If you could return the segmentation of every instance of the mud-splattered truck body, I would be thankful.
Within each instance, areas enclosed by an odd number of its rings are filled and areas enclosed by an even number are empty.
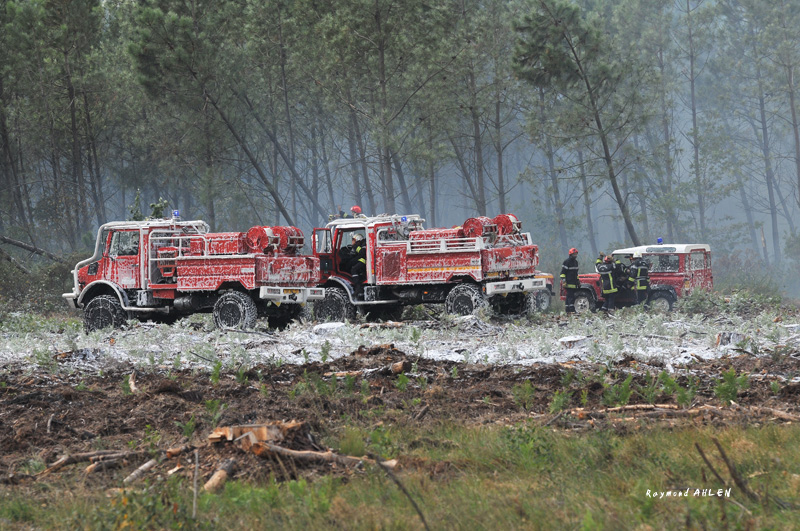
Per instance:
[[[536,310],[536,293],[546,289],[545,278],[537,278],[538,248],[532,242],[529,234],[520,232],[521,225],[515,216],[508,214],[491,219],[486,217],[470,218],[460,227],[425,230],[419,215],[363,217],[337,219],[314,231],[313,246],[322,268],[322,283],[326,288],[326,299],[314,304],[317,318],[341,320],[354,317],[357,311],[381,318],[397,318],[403,306],[424,303],[445,303],[448,313],[470,314],[489,304],[501,313],[519,313]],[[366,247],[365,276],[354,280],[345,250],[355,234],[360,234]]]
[[[221,327],[244,328],[253,326],[259,313],[278,322],[297,317],[306,301],[324,298],[324,289],[319,288],[320,276],[319,259],[301,255],[304,239],[302,232],[294,227],[254,227],[246,232],[210,233],[208,225],[201,220],[184,221],[172,219],[108,223],[99,228],[93,256],[78,263],[73,271],[74,285],[72,292],[63,295],[72,307],[83,309],[86,330],[120,325],[130,316],[153,316],[170,317],[204,311],[213,311],[216,324]]]

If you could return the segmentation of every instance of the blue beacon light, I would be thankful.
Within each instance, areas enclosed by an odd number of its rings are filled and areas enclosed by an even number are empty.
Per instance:
[[[657,242],[659,245],[663,244],[663,238],[659,237],[658,239],[657,237]]]

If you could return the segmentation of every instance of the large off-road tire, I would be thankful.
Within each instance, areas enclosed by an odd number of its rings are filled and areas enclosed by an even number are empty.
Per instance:
[[[552,303],[551,298],[550,292],[545,289],[541,290],[538,290],[533,293],[536,305],[536,309],[540,312],[545,312],[550,309]]]
[[[581,314],[596,310],[596,304],[593,298],[589,292],[584,290],[580,290],[575,293],[574,304],[576,314]]]
[[[488,301],[480,286],[472,284],[459,284],[452,289],[448,294],[445,300],[445,308],[447,313],[458,315],[469,315],[474,314],[488,306]]]
[[[354,320],[356,316],[356,307],[350,300],[344,289],[339,287],[325,288],[325,298],[314,302],[314,316],[316,320],[324,322],[325,321],[344,322],[348,320]]]
[[[117,297],[113,295],[99,295],[88,302],[84,308],[84,328],[87,333],[108,327],[119,328],[124,324],[128,316]]]
[[[655,291],[650,294],[647,303],[650,310],[657,313],[666,313],[672,311],[674,302],[672,295],[668,292],[664,291]]]
[[[248,329],[254,327],[258,316],[258,311],[255,302],[248,294],[236,291],[229,291],[219,297],[213,307],[213,315],[215,324],[218,328],[227,329]]]

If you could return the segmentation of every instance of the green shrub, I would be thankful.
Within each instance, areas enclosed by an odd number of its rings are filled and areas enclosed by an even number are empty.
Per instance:
[[[567,390],[559,390],[554,393],[549,408],[550,413],[556,413],[563,410],[568,406],[571,399],[572,393]]]
[[[749,387],[749,376],[745,374],[737,376],[735,369],[731,368],[729,370],[722,373],[722,378],[717,384],[714,389],[715,395],[726,404],[733,402],[737,399],[739,392]]]
[[[512,396],[515,404],[525,410],[530,410],[535,401],[535,388],[528,379],[521,384],[517,384],[512,387]]]
[[[631,386],[633,375],[629,374],[627,378],[620,384],[607,384],[602,399],[603,404],[610,407],[625,405],[629,402],[632,392]]]

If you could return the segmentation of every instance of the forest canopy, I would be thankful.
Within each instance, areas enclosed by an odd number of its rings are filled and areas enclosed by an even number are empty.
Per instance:
[[[305,231],[357,203],[368,213],[421,213],[429,226],[453,225],[475,215],[517,214],[544,252],[560,257],[572,245],[594,254],[613,245],[655,241],[701,241],[742,251],[757,263],[775,264],[800,255],[796,226],[800,181],[800,115],[795,73],[800,61],[800,3],[786,0],[516,0],[499,2],[394,0],[288,1],[256,0],[116,0],[0,0],[0,233],[58,253],[79,252],[90,246],[97,226],[164,200],[186,218],[206,220],[214,230],[244,230],[253,225],[294,224]]]

